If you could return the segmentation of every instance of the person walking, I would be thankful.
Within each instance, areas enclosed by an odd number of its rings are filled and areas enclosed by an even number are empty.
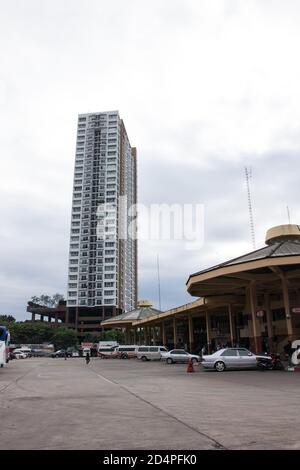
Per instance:
[[[286,355],[286,357],[288,361],[288,365],[289,367],[292,366],[292,362],[291,357],[292,359],[292,354],[293,350],[291,341],[289,339],[288,342],[284,347],[284,351]]]
[[[85,361],[86,359],[86,364],[88,365],[90,361],[90,356],[88,352],[86,355]]]
[[[67,351],[65,351],[64,354],[64,359],[67,360]]]

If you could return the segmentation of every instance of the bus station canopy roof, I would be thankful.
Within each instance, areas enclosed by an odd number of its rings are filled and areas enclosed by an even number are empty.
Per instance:
[[[286,277],[292,282],[293,279],[300,277],[300,239],[291,240],[287,237],[262,248],[193,274],[189,278],[187,282],[187,290],[191,295],[200,296],[208,296],[230,294],[242,294],[251,281],[258,281],[258,287],[262,290],[266,290],[279,287],[282,275]],[[299,278],[296,282],[299,284]]]

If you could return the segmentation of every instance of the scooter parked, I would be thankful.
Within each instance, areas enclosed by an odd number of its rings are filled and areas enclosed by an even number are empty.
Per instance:
[[[260,357],[257,361],[257,367],[261,370],[281,370],[285,369],[280,359],[280,355],[278,354],[272,353],[268,356],[264,357]]]

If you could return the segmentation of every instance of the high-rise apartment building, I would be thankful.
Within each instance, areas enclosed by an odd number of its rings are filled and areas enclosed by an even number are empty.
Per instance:
[[[131,147],[123,121],[120,119],[118,111],[97,113],[79,114],[78,121],[70,240],[67,307],[67,323],[75,326],[81,336],[89,332],[100,332],[99,322],[104,319],[135,308],[137,303],[137,240],[127,235],[128,226],[134,227],[134,219],[128,210],[137,200],[136,149]]]

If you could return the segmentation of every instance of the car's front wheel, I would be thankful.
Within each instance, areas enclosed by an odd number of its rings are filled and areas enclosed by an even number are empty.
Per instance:
[[[167,361],[165,361],[169,364],[172,364],[173,362],[174,361],[170,358],[167,358]]]
[[[146,356],[142,356],[141,359],[142,361],[146,362],[147,361],[147,357]]]
[[[218,361],[217,363],[216,361],[215,367],[214,365],[216,371],[221,372],[223,372],[225,369],[226,368],[224,362],[220,361]]]
[[[198,362],[199,361],[195,358],[192,358],[192,363],[194,364]]]

